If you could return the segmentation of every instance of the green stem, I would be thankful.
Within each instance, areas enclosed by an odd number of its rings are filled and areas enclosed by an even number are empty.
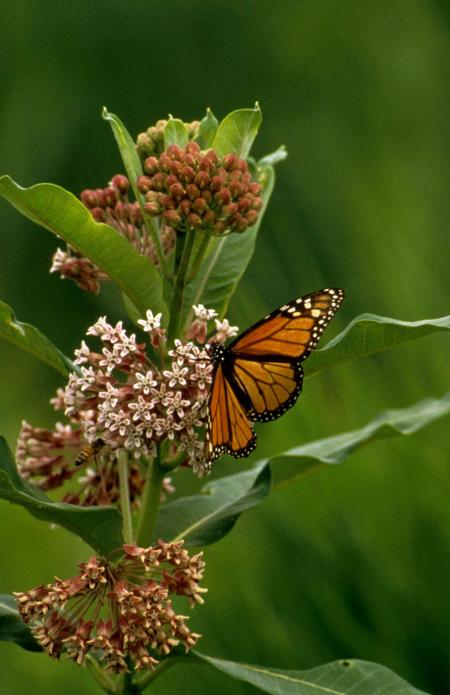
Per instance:
[[[170,279],[171,275],[167,259],[164,254],[160,239],[159,227],[157,221],[147,213],[144,207],[144,202],[141,194],[138,199],[144,221],[151,238],[154,245],[159,264],[165,277]]]
[[[188,282],[191,282],[197,275],[199,271],[204,257],[212,237],[212,235],[208,232],[204,232],[204,236],[202,240],[192,264],[191,271],[188,278]]]
[[[148,672],[142,677],[136,680],[136,684],[140,691],[142,691],[150,685],[157,678],[165,671],[169,668],[177,664],[182,662],[186,662],[186,657],[183,656],[179,657],[173,657],[167,658],[157,664],[154,669]]]
[[[133,532],[130,502],[129,483],[129,476],[128,455],[126,451],[122,450],[119,454],[118,461],[119,484],[120,496],[120,505],[123,522],[123,536],[126,543],[133,543]]]
[[[141,507],[138,524],[136,539],[139,546],[146,547],[150,545],[153,533],[156,523],[157,515],[160,503],[161,492],[165,471],[160,462],[160,451],[158,446],[157,456],[153,460],[149,462],[146,481],[141,500]]]
[[[106,693],[114,694],[116,691],[115,684],[113,680],[100,665],[96,659],[89,654],[87,654],[85,662],[86,666],[89,672],[100,686]]]
[[[170,309],[170,321],[168,331],[168,338],[171,343],[179,335],[183,301],[183,297],[189,263],[194,243],[195,233],[193,230],[189,230],[186,234],[183,251],[177,273]]]

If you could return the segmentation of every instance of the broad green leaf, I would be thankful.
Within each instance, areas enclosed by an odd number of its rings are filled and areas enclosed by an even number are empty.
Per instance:
[[[218,128],[218,121],[209,107],[208,106],[205,116],[200,123],[199,131],[195,140],[203,151],[204,150],[211,148]]]
[[[29,219],[53,232],[79,251],[82,255],[88,257],[112,279],[144,315],[147,309],[167,315],[167,310],[162,297],[162,280],[157,270],[146,257],[140,255],[118,232],[108,225],[96,222],[82,203],[73,195],[59,186],[43,183],[24,189],[17,184],[8,176],[2,176],[0,180],[0,194]]]
[[[161,507],[158,517],[156,536],[168,540],[185,539],[186,546],[203,546],[217,541],[231,530],[242,512],[260,503],[268,494],[270,487],[270,470],[264,461],[263,464],[243,472],[212,481],[204,485],[199,495],[187,496],[166,504]]]
[[[164,129],[164,148],[166,149],[171,145],[177,145],[181,148],[185,147],[189,140],[189,135],[186,125],[179,119],[175,119],[171,115]]]
[[[219,125],[212,144],[212,147],[220,157],[230,153],[237,154],[241,159],[246,159],[249,153],[262,121],[261,111],[257,103],[253,109],[242,109],[233,111],[224,118]]]
[[[285,145],[281,145],[275,151],[264,156],[258,161],[259,165],[264,166],[271,165],[269,166],[274,166],[279,163],[283,161],[287,158],[288,154]]]
[[[62,503],[54,502],[47,497],[43,492],[23,479],[19,475],[12,455],[4,438],[0,436],[0,498],[23,507],[38,519],[57,524],[76,534],[101,554],[106,554],[123,543],[121,532],[122,523],[120,514],[114,509],[109,507],[84,507]]]
[[[0,594],[0,641],[12,641],[24,649],[37,652],[43,650],[35,640],[28,626],[23,621],[19,614],[14,597],[6,594]]]
[[[450,326],[450,316],[427,320],[412,322],[407,322],[370,314],[362,314],[354,319],[346,328],[322,349],[314,351],[304,364],[305,375],[308,376],[343,362],[361,358],[395,346],[400,343],[419,338],[439,331],[448,330]]]
[[[385,411],[362,428],[334,436],[308,443],[272,457],[269,460],[272,474],[273,490],[277,490],[285,484],[295,482],[297,478],[322,466],[341,463],[349,457],[355,451],[373,441],[382,439],[411,434],[433,422],[433,421],[450,413],[450,391],[440,399],[425,399],[407,408]]]
[[[426,695],[423,691],[419,691],[388,668],[375,663],[354,659],[336,661],[310,669],[300,671],[282,670],[213,658],[194,651],[194,656],[233,678],[250,684],[262,691],[275,695]]]
[[[205,259],[195,280],[185,290],[184,309],[185,315],[189,312],[193,304],[203,303],[206,307],[215,309],[221,319],[226,312],[229,302],[253,255],[258,232],[269,200],[274,187],[275,173],[273,167],[263,167],[259,179],[263,186],[262,196],[263,204],[257,223],[241,234],[233,233],[221,238],[213,237]]]
[[[11,308],[5,303],[0,301],[0,338],[9,342],[23,350],[28,352],[38,359],[47,364],[66,376],[72,371],[79,369],[47,338],[36,328],[29,324],[17,321]]]
[[[385,438],[411,434],[450,412],[450,392],[441,399],[425,399],[408,408],[386,411],[370,422],[363,428],[303,445],[258,462],[251,468],[243,472],[218,479],[206,484],[199,495],[183,497],[162,506],[159,513],[156,535],[166,540],[185,539],[187,546],[202,546],[217,542],[232,529],[239,515],[244,511],[262,502],[268,494],[271,481],[271,491],[276,491],[287,484],[296,482],[298,478],[323,466],[342,463],[355,451],[370,442]]]
[[[136,145],[128,131],[119,117],[112,113],[108,112],[107,108],[103,106],[102,115],[103,119],[109,122],[118,147],[131,185],[137,201],[141,199],[141,195],[137,188],[136,183],[137,179],[143,173],[140,159],[136,149]]]

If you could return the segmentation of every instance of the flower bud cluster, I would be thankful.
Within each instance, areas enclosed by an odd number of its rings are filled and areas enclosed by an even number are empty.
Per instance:
[[[150,126],[146,131],[139,134],[137,138],[136,149],[142,161],[150,155],[159,155],[164,149],[164,132],[169,120],[165,119],[160,119],[154,126]],[[194,121],[184,123],[190,140],[196,137],[198,133],[201,121],[195,120]]]
[[[141,210],[138,202],[129,200],[128,195],[130,187],[129,181],[126,176],[119,174],[114,176],[107,187],[95,189],[84,189],[79,197],[97,222],[104,222],[116,229],[140,254],[148,257],[154,265],[159,265],[153,241],[150,237],[142,216]],[[103,272],[89,259],[80,255],[75,249],[68,245],[65,250],[57,249],[52,260],[51,272],[58,272],[62,278],[71,278],[83,289],[92,292],[99,293],[101,280],[107,279],[107,275]],[[175,238],[173,229],[168,225],[162,225],[160,229],[160,237],[163,253],[168,256],[174,248]]]
[[[145,208],[150,215],[161,217],[165,224],[179,231],[202,229],[220,235],[233,231],[242,232],[255,223],[262,205],[260,184],[252,180],[246,161],[233,154],[220,157],[211,149],[203,153],[195,142],[189,142],[183,149],[173,144],[158,157],[150,156],[145,159],[144,165],[145,175],[138,177],[137,186],[146,198]]]
[[[172,596],[185,596],[192,607],[203,602],[202,594],[208,590],[199,586],[204,572],[204,562],[201,553],[190,557],[182,542],[170,543],[159,541],[154,547],[142,548],[129,544],[122,546],[119,557],[115,562],[93,556],[85,563],[80,563],[78,575],[66,580],[56,578],[53,584],[39,586],[29,591],[15,593],[19,611],[24,621],[29,624],[36,640],[51,657],[58,658],[63,654],[81,665],[89,653],[94,653],[107,670],[117,673],[128,671],[127,658],[132,661],[136,670],[152,668],[177,645],[182,644],[187,651],[195,645],[201,635],[190,631],[186,624],[187,616],[177,615],[172,604]]]

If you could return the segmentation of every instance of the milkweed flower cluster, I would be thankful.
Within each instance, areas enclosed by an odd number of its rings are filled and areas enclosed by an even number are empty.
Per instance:
[[[153,547],[143,548],[130,544],[124,544],[116,561],[94,556],[79,565],[80,573],[69,579],[55,578],[54,583],[39,586],[26,592],[16,592],[15,596],[21,616],[29,625],[36,640],[50,656],[58,658],[63,654],[80,664],[84,662],[87,654],[93,652],[107,670],[117,673],[128,671],[126,659],[131,657],[137,670],[153,668],[161,655],[165,656],[177,645],[182,644],[187,651],[195,645],[201,635],[190,631],[186,624],[187,617],[176,613],[172,604],[172,596],[182,596],[187,598],[191,607],[204,602],[202,594],[208,590],[198,586],[203,577],[205,563],[200,553],[191,557],[183,547],[183,541],[172,543],[159,542]]]
[[[154,265],[158,267],[158,259],[155,247],[144,221],[140,207],[138,202],[129,200],[130,183],[126,176],[119,174],[113,177],[107,187],[94,189],[84,189],[79,197],[97,222],[104,222],[115,229],[142,255],[147,256]],[[69,245],[64,249],[58,248],[53,257],[52,261],[51,272],[58,272],[62,278],[69,278],[74,280],[81,288],[91,292],[99,293],[101,282],[109,277],[102,271],[89,259],[81,255]],[[163,253],[166,257],[173,251],[175,240],[174,230],[169,226],[164,224],[159,228],[159,236]]]
[[[102,317],[87,332],[101,341],[100,351],[91,350],[84,341],[76,353],[75,363],[80,366],[80,373],[72,373],[65,389],[60,389],[51,401],[56,410],[63,410],[70,420],[70,424],[57,423],[54,430],[33,427],[29,422],[23,422],[16,449],[16,455],[20,474],[45,490],[55,489],[76,475],[78,487],[65,493],[63,501],[86,506],[117,503],[119,499],[119,484],[116,460],[117,453],[123,448],[131,454],[129,466],[129,484],[132,503],[138,503],[146,479],[138,458],[155,454],[155,445],[168,439],[172,456],[178,456],[199,475],[205,474],[203,432],[206,423],[207,404],[212,376],[212,363],[203,344],[214,320],[215,330],[211,340],[222,343],[237,333],[237,326],[230,326],[227,319],[219,322],[214,311],[197,304],[193,309],[194,316],[184,342],[178,340],[168,354],[170,363],[159,369],[149,358],[146,344],[137,342],[135,335],[128,335],[121,323],[113,327]],[[141,327],[148,335],[148,343],[155,348],[165,347],[165,334],[161,324],[161,315],[148,311],[145,320],[140,321]],[[101,446],[91,466],[82,468],[74,464],[87,445],[95,446],[100,440]],[[170,478],[164,478],[163,495],[171,494],[174,489]]]
[[[220,235],[231,232],[243,232],[256,222],[262,205],[261,192],[261,185],[252,179],[246,161],[232,153],[220,158],[214,150],[201,151],[197,143],[190,141],[183,149],[176,145],[170,145],[159,157],[151,156],[144,161],[145,175],[138,178],[137,183],[139,190],[144,194],[147,201],[145,208],[150,215],[161,216],[164,222],[178,231],[185,231],[189,229],[202,229]]]

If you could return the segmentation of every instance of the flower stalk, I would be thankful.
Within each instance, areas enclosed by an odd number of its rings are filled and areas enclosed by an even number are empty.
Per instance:
[[[133,543],[133,532],[131,511],[129,481],[129,474],[128,455],[125,450],[121,450],[118,456],[118,469],[119,479],[120,501],[120,506],[123,522],[123,536],[125,543]]]
[[[146,481],[142,496],[140,513],[138,523],[136,538],[137,544],[143,546],[149,546],[155,527],[161,497],[161,493],[165,472],[165,470],[161,464],[160,451],[159,445],[157,448],[157,454],[154,458],[149,460]]]
[[[187,273],[195,239],[195,232],[190,229],[187,233],[174,287],[170,311],[170,319],[168,331],[168,335],[169,341],[173,342],[176,337],[180,334],[180,328],[184,291],[186,285]]]

